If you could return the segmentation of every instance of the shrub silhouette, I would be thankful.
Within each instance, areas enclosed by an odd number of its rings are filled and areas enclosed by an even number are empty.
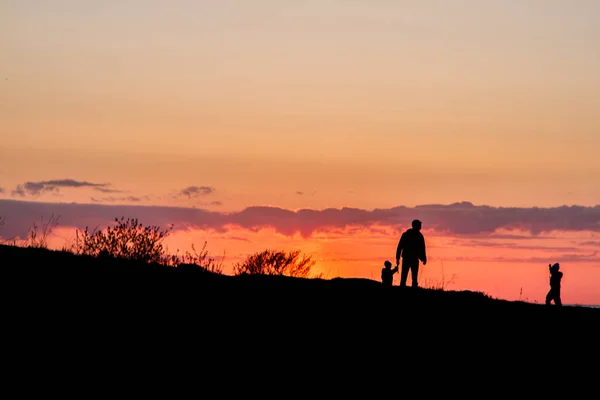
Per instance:
[[[214,258],[210,256],[208,251],[206,250],[207,242],[205,241],[201,249],[198,251],[193,243],[191,246],[192,251],[186,251],[180,255],[179,250],[177,250],[176,254],[166,255],[161,259],[161,264],[174,267],[185,265],[196,265],[207,271],[214,273],[221,274],[223,273],[223,264],[224,256],[218,261]]]
[[[311,256],[305,256],[300,257],[300,250],[292,251],[287,253],[283,251],[271,250],[268,249],[261,252],[251,255],[242,263],[238,263],[234,265],[233,270],[235,275],[250,274],[275,275],[282,275],[296,277],[301,277],[305,278],[309,276],[311,269],[316,263]]]
[[[34,222],[29,229],[26,239],[19,238],[18,236],[0,240],[0,243],[15,246],[46,249],[48,248],[48,240],[52,234],[58,223],[60,216],[53,213],[46,222],[42,216],[41,220],[41,226]],[[5,224],[6,219],[0,216],[0,231]]]
[[[108,257],[121,258],[150,263],[155,263],[171,267],[177,267],[183,265],[194,265],[213,273],[222,274],[223,268],[223,258],[219,261],[210,256],[206,249],[207,241],[198,252],[192,243],[192,250],[180,254],[178,249],[176,254],[168,254],[167,250],[163,245],[164,240],[170,233],[172,226],[166,229],[162,229],[158,226],[143,226],[137,218],[115,218],[116,226],[109,226],[105,231],[95,230],[91,233],[87,226],[84,231],[76,230],[75,241],[71,248],[72,253],[97,257]]]
[[[107,227],[106,231],[96,230],[90,232],[87,226],[84,231],[77,230],[74,248],[74,252],[78,254],[94,256],[106,256],[122,258],[139,261],[161,263],[164,258],[165,250],[163,246],[163,241],[168,235],[172,227],[164,230],[157,226],[144,226],[140,224],[137,218],[115,218],[116,225]]]
[[[34,222],[31,227],[28,233],[28,237],[23,244],[24,247],[41,248],[48,249],[48,240],[51,235],[58,224],[60,216],[53,213],[45,223],[42,216],[42,222],[41,226]]]

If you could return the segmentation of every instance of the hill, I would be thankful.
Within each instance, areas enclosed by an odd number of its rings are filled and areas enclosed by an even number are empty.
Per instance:
[[[237,309],[259,308],[266,312],[283,307],[289,312],[299,312],[307,308],[317,315],[327,310],[333,314],[346,315],[361,311],[369,310],[375,315],[387,315],[386,320],[395,315],[416,317],[420,316],[436,319],[449,317],[472,319],[476,321],[501,321],[507,319],[553,321],[557,318],[567,318],[572,322],[592,321],[597,322],[600,317],[600,309],[566,306],[561,309],[544,305],[494,299],[482,293],[467,291],[449,291],[392,287],[383,287],[380,282],[367,279],[342,278],[318,279],[252,275],[232,276],[209,273],[193,265],[186,265],[176,268],[112,258],[103,259],[77,255],[68,252],[0,245],[0,264],[5,275],[12,276],[13,287],[20,287],[38,294],[45,293],[57,297],[69,295],[93,301],[94,296],[101,296],[109,291],[114,301],[123,301],[140,296],[150,296],[149,300],[165,297],[209,300],[214,307],[243,300],[236,304]],[[259,299],[262,303],[258,305],[253,302]]]
[[[365,358],[386,364],[390,358],[404,362],[402,368],[419,365],[420,370],[436,368],[437,374],[460,373],[451,369],[465,364],[470,371],[485,375],[515,361],[543,366],[570,357],[573,363],[596,346],[600,310],[582,307],[553,307],[494,299],[482,293],[466,291],[447,291],[393,287],[385,288],[378,282],[366,279],[303,279],[280,276],[228,276],[209,273],[188,265],[182,268],[165,267],[121,260],[84,257],[65,252],[0,245],[5,331],[14,336],[4,342],[25,346],[39,354],[52,353],[55,359],[66,349],[72,354],[102,357],[102,351],[117,357],[135,350],[139,360],[156,357],[186,359],[192,354],[206,366],[216,365],[229,369],[234,361],[252,368],[254,362],[269,362],[291,366],[298,362],[309,364],[329,362],[332,369],[319,364],[323,374],[335,374],[338,368],[357,368],[362,371],[373,371],[383,365],[364,364]],[[479,365],[495,363],[493,369],[479,370]],[[278,369],[274,363],[269,371]]]

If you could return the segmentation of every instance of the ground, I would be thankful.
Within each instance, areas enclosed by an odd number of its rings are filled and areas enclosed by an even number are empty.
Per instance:
[[[587,371],[578,367],[584,359],[594,359],[600,310],[580,307],[554,307],[493,299],[482,293],[387,287],[369,279],[304,279],[276,276],[220,276],[193,268],[172,268],[111,259],[95,259],[56,251],[0,246],[0,259],[4,305],[5,361],[18,371],[37,368],[48,372],[63,363],[72,375],[97,382],[104,375],[89,375],[91,368],[113,371],[112,385],[118,370],[121,377],[149,369],[163,374],[176,368],[179,381],[185,372],[188,384],[195,382],[229,388],[227,377],[237,376],[232,390],[264,392],[263,380],[280,382],[288,390],[309,379],[316,386],[342,379],[344,392],[356,396],[350,388],[359,381],[371,387],[384,383],[384,392],[404,384],[410,391],[409,377],[421,379],[420,388],[430,394],[460,387],[470,389],[488,380],[487,392],[505,389],[499,379],[536,388],[550,384],[551,374],[536,379],[538,372],[561,371],[562,376],[577,366],[578,375]],[[280,393],[274,385],[267,389]],[[240,378],[248,383],[239,387]],[[109,378],[102,378],[101,388]]]

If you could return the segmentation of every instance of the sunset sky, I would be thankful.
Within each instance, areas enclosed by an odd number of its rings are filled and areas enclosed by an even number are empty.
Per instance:
[[[394,258],[398,237],[414,218],[422,219],[430,258],[422,279],[432,281],[454,277],[450,289],[482,290],[496,297],[542,302],[548,289],[548,263],[562,263],[564,303],[600,304],[600,30],[600,2],[593,0],[293,0],[162,0],[0,0],[0,215],[7,220],[0,237],[24,235],[31,224],[58,212],[62,221],[53,241],[69,240],[75,227],[106,225],[114,216],[139,216],[143,223],[176,224],[169,247],[180,248],[208,241],[208,249],[217,256],[225,252],[226,269],[249,254],[270,247],[304,250],[318,260],[316,270],[330,276],[358,276],[378,280],[383,261]]]

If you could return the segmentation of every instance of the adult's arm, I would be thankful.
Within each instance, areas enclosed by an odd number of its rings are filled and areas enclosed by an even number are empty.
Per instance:
[[[403,248],[404,244],[404,240],[405,236],[403,233],[398,243],[396,254],[396,265],[398,265]]]
[[[426,248],[425,240],[423,235],[421,235],[422,244],[421,242],[422,250],[422,256],[421,260],[425,265],[427,261]]]

